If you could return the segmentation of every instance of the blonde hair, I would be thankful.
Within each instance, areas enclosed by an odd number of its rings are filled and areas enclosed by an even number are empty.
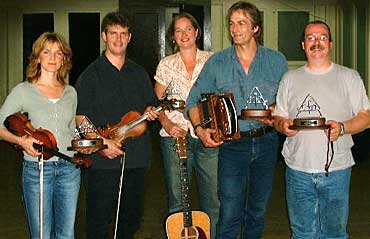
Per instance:
[[[57,43],[58,46],[63,53],[63,59],[62,64],[60,68],[57,73],[57,81],[63,85],[67,84],[65,80],[72,67],[72,60],[71,62],[72,55],[72,51],[69,45],[63,37],[59,33],[53,32],[46,32],[41,35],[38,38],[34,43],[32,47],[32,52],[29,58],[29,63],[27,69],[26,76],[26,80],[30,82],[34,82],[40,77],[41,73],[41,66],[38,60],[41,53],[47,43]]]

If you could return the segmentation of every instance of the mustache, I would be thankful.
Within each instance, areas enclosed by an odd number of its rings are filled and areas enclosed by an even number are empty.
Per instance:
[[[311,51],[316,50],[323,50],[326,48],[324,46],[320,44],[315,44],[317,45],[312,45],[310,48]]]

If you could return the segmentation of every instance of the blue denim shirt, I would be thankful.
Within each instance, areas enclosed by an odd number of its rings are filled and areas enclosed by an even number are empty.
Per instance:
[[[189,109],[195,106],[200,99],[202,93],[226,93],[230,92],[234,94],[237,112],[240,115],[241,110],[245,108],[247,99],[254,87],[258,87],[263,97],[267,102],[268,105],[274,103],[279,83],[283,75],[288,69],[287,63],[284,55],[271,49],[266,48],[262,46],[258,46],[256,54],[252,62],[249,67],[248,76],[245,72],[236,54],[235,45],[214,54],[206,63],[199,76],[192,88],[187,99],[187,105],[184,113],[186,118]],[[246,131],[264,126],[255,120],[239,120],[241,131]]]

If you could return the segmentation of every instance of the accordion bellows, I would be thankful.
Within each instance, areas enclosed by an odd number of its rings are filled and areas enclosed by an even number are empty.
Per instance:
[[[240,132],[237,113],[235,105],[234,97],[232,93],[215,94],[213,93],[207,93],[205,94],[201,94],[201,98],[197,105],[200,115],[201,123],[205,128],[209,128],[217,130],[212,135],[213,140],[217,142],[238,139],[240,138]]]

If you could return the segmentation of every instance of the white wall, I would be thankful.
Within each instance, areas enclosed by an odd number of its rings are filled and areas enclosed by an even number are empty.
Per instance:
[[[264,43],[265,46],[273,49],[278,49],[278,32],[277,11],[306,11],[310,13],[310,20],[320,19],[326,22],[330,25],[334,42],[338,42],[332,53],[332,59],[336,62],[341,63],[341,54],[340,41],[341,43],[340,31],[338,28],[338,22],[340,22],[340,12],[335,0],[277,0],[248,0],[257,6],[260,10],[264,12],[264,27],[263,25]],[[212,4],[211,9],[212,13],[211,17],[212,27],[212,50],[216,51],[230,46],[230,42],[228,34],[228,28],[226,20],[227,9],[236,1],[234,0],[212,0],[211,3]],[[290,68],[295,68],[305,63],[301,61],[289,61],[288,63]]]

